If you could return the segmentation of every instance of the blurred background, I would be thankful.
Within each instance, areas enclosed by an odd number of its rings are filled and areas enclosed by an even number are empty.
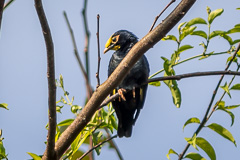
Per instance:
[[[46,49],[38,18],[34,6],[34,1],[19,0],[12,3],[3,13],[0,42],[0,103],[7,103],[9,110],[0,109],[0,127],[3,131],[4,143],[9,160],[24,159],[32,159],[26,152],[32,152],[40,155],[44,153],[47,131],[45,127],[48,121],[48,98],[46,69]],[[132,138],[114,138],[125,160],[134,159],[165,159],[169,149],[173,149],[180,154],[186,145],[185,137],[191,137],[198,125],[194,124],[187,126],[183,132],[182,127],[186,120],[192,117],[198,117],[201,121],[220,76],[212,76],[184,79],[178,82],[182,95],[182,104],[180,110],[173,105],[171,93],[164,83],[159,87],[150,86],[144,107],[133,130]],[[133,1],[124,0],[118,1],[107,0],[103,1],[89,0],[87,10],[89,29],[91,33],[90,42],[90,80],[93,87],[97,85],[95,75],[97,68],[97,41],[96,37],[97,23],[97,14],[100,14],[100,38],[101,58],[100,79],[102,84],[107,78],[107,68],[112,52],[103,55],[104,45],[108,38],[117,30],[124,29],[131,31],[140,38],[147,34],[155,18],[171,0]],[[84,47],[85,35],[82,15],[83,1],[75,0],[70,1],[60,0],[43,1],[44,8],[49,23],[53,39],[55,51],[55,59],[56,79],[61,73],[64,78],[65,89],[70,93],[70,97],[75,96],[74,104],[83,106],[86,97],[85,82],[74,55],[70,34],[63,16],[63,11],[66,11],[77,41],[78,50],[82,59],[84,59]],[[239,23],[240,11],[235,9],[239,6],[238,0],[227,1],[223,0],[214,1],[202,0],[196,2],[181,22],[188,21],[196,17],[207,19],[206,7],[209,6],[213,10],[220,8],[224,8],[224,13],[213,22],[212,30],[227,30]],[[207,128],[202,130],[199,136],[203,137],[211,143],[216,152],[218,160],[235,159],[240,156],[240,151],[232,143]],[[175,67],[176,74],[204,71],[224,70],[229,55],[220,55],[199,61],[197,59]],[[175,42],[161,41],[146,53],[150,64],[151,74],[163,68],[163,60],[159,57],[163,56],[169,58],[177,46]],[[208,123],[219,123],[230,131],[239,145],[240,140],[240,109],[234,109],[235,123],[231,128],[231,117],[224,112],[216,111]],[[183,53],[181,57],[183,59],[202,53],[202,48],[198,45],[204,39],[194,36],[188,36],[182,44],[190,44],[196,47]],[[210,43],[208,52],[213,51],[217,52],[229,50],[228,42],[221,38],[214,38]],[[100,156],[95,156],[97,160],[117,159],[116,151],[108,149],[108,145],[104,145]],[[69,108],[64,106],[61,114],[57,114],[57,122],[74,117]],[[239,91],[232,91],[232,100],[226,95],[224,99],[227,105],[239,104]],[[179,1],[176,1],[159,19],[158,24],[175,8]],[[62,89],[57,88],[57,101],[63,94]],[[178,35],[177,25],[168,33]],[[223,91],[221,88],[215,100],[218,100]],[[223,82],[230,80],[232,76],[226,76]],[[201,155],[208,159],[207,155],[200,150]],[[196,152],[191,146],[188,152]],[[203,30],[207,31],[207,27],[199,26]],[[176,155],[171,155],[172,159],[177,159]],[[233,82],[236,83],[240,81],[239,77]]]

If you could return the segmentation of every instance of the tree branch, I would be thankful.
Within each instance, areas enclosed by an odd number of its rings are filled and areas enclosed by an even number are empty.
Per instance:
[[[1,27],[2,17],[4,6],[5,0],[0,0],[0,30],[1,32]]]
[[[100,54],[100,49],[99,34],[99,22],[100,16],[98,13],[97,18],[97,34],[96,32],[97,39],[98,53],[98,63],[96,76],[97,80],[97,87],[100,86],[100,80],[99,76],[100,64],[101,59]]]
[[[173,80],[180,80],[186,78],[196,77],[203,76],[220,75],[236,75],[240,76],[240,72],[232,71],[209,71],[207,72],[200,72],[188,73],[179,75],[169,76],[160,77],[149,79],[148,79],[147,83],[156,82],[156,81]],[[117,92],[116,94],[115,94],[108,98],[103,101],[100,106],[99,109],[105,106],[109,103],[116,99],[120,96]]]
[[[209,112],[211,108],[216,95],[222,81],[224,77],[224,73],[220,78],[220,79],[214,91],[213,90],[213,94],[207,109],[205,114],[199,126],[196,131],[195,131],[193,135],[198,135],[198,134],[204,126],[210,117],[208,117]],[[237,54],[238,50],[239,52],[240,47],[240,43],[239,43],[237,48],[234,53],[231,60],[229,62],[225,69],[225,71],[227,71],[232,63]],[[178,159],[181,160],[190,146],[189,142],[184,149],[181,154],[180,154]]]
[[[4,9],[5,9],[15,0],[9,0],[10,1],[6,2],[5,6],[4,4]]]
[[[177,0],[171,0],[171,2],[169,2],[165,8],[161,11],[159,15],[155,17],[155,19],[149,31],[150,33],[152,31],[156,23],[159,18],[171,4],[175,2]]]
[[[169,16],[160,24],[152,31],[144,37],[136,44],[135,44],[131,50],[107,80],[103,84],[98,87],[91,97],[86,105],[76,118],[72,123],[61,135],[56,143],[55,150],[57,153],[59,159],[65,151],[74,140],[82,129],[84,128],[91,118],[102,102],[108,95],[112,90],[118,86],[125,77],[129,71],[141,56],[163,38],[181,19],[187,12],[196,1],[197,0],[182,0],[179,4]]]
[[[47,142],[47,146],[44,155],[42,159],[45,160],[55,160],[57,156],[56,155],[54,148],[55,148],[55,142],[56,122],[56,89],[55,78],[54,59],[54,48],[52,40],[52,38],[49,26],[43,9],[42,2],[41,0],[35,0],[35,6],[41,25],[46,47],[47,53],[47,68],[48,88],[48,94],[49,120],[49,124]]]
[[[90,149],[79,158],[76,160],[80,160],[84,158],[84,157],[95,149],[99,147],[101,145],[102,145],[107,142],[111,140],[112,140],[112,139],[117,137],[117,135],[115,135],[101,142]]]
[[[83,76],[85,80],[85,83],[87,88],[87,92],[89,92],[88,97],[89,99],[92,93],[92,89],[90,84],[88,80],[88,76],[83,65],[80,57],[78,51],[75,39],[74,34],[69,21],[67,15],[65,11],[63,13],[70,33],[74,49],[74,54],[76,58],[80,68],[82,72]]]

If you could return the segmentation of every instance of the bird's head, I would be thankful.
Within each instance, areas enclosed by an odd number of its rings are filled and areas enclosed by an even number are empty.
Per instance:
[[[108,52],[110,50],[118,50],[128,48],[133,44],[135,44],[138,40],[138,38],[132,33],[126,30],[120,30],[116,32],[108,39],[108,40],[105,45],[104,53]]]

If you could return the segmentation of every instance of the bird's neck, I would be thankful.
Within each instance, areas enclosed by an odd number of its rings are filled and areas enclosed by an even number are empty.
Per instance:
[[[121,52],[118,52],[124,56],[126,55],[137,42],[138,41],[133,41],[135,42],[131,42],[130,44],[122,46],[119,50]]]

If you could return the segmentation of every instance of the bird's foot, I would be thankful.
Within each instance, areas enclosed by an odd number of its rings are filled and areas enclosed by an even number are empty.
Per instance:
[[[126,100],[126,99],[124,95],[125,92],[126,94],[126,90],[122,88],[121,88],[117,90],[119,91],[118,92],[122,100],[123,99],[125,102]],[[119,100],[120,100],[120,99],[119,98]]]

